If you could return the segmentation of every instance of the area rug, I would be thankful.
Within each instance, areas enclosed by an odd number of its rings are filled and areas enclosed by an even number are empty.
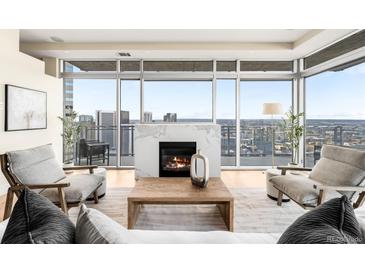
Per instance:
[[[277,206],[276,202],[267,197],[265,189],[261,188],[230,188],[231,193],[235,196],[234,217],[234,232],[264,233],[282,233],[292,222],[306,211],[293,202],[284,203],[281,207]],[[135,228],[145,230],[169,230],[202,231],[227,230],[225,225],[216,206],[212,205],[145,205],[141,209]],[[122,225],[127,227],[127,196],[132,188],[109,188],[104,198],[100,199],[98,205],[92,202],[87,202],[87,207],[96,208]],[[78,208],[73,208],[69,211],[71,220],[75,221],[77,218]],[[365,217],[365,209],[357,210],[358,215]]]

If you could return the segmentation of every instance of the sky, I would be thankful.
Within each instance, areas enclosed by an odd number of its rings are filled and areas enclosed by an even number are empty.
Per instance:
[[[365,63],[361,64],[339,72],[332,72],[330,71],[310,77],[306,80],[306,110],[307,118],[312,119],[365,119]]]
[[[325,72],[306,79],[306,111],[308,119],[365,119],[365,63],[339,72]],[[165,113],[172,112],[177,113],[178,117],[183,119],[196,118],[207,119],[211,118],[212,85],[211,81],[144,81],[144,111],[153,112],[153,120],[162,120]],[[262,114],[262,105],[266,102],[281,102],[284,111],[288,110],[291,103],[291,81],[241,81],[240,88],[241,95],[240,102],[240,111],[241,119],[263,119],[270,118]],[[96,110],[116,111],[116,80],[104,80],[76,79],[74,83],[74,110],[80,114],[95,115]],[[229,80],[217,79],[217,119],[234,119],[235,107],[235,80]],[[139,80],[121,80],[121,109],[130,111],[130,119],[134,120],[139,119]]]

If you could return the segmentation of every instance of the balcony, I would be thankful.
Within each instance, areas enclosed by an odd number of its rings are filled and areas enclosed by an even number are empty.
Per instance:
[[[91,158],[91,164],[117,166],[117,146],[118,148],[117,130],[117,126],[102,126],[98,127],[94,126],[89,127],[85,125],[82,129],[80,136],[80,140],[74,150],[74,159],[76,159],[75,164],[82,165],[90,164],[90,158]],[[134,166],[134,146],[133,142],[134,138],[134,125],[120,125],[120,166]],[[93,144],[93,146],[97,148],[93,153],[92,157],[90,157],[90,145],[88,144]],[[103,149],[105,149],[105,155],[102,155]]]
[[[75,165],[85,165],[90,163],[90,158],[87,152],[87,144],[100,144],[100,147],[107,145],[105,149],[105,155],[100,151],[94,150],[91,162],[101,166],[104,165],[117,166],[117,126],[105,126],[101,127],[89,126],[84,126],[80,135],[80,142],[75,146],[74,153]],[[251,133],[255,128],[241,126],[240,155],[241,166],[271,166],[271,138],[266,131],[261,131],[261,134],[253,137]],[[222,166],[235,166],[236,158],[236,126],[228,125],[221,125],[221,162]],[[123,124],[120,128],[120,166],[134,166],[134,124]],[[285,165],[291,161],[291,154],[290,145],[286,142],[282,132],[275,132],[275,163],[278,165]],[[86,144],[81,144],[85,141]]]
[[[344,127],[339,131],[338,126],[326,126],[314,124],[307,127],[306,146],[306,158],[307,166],[313,166],[320,157],[320,151],[323,144],[327,144],[344,145],[364,149],[365,147],[364,131],[363,127],[357,127],[355,131],[353,126]],[[240,126],[240,166],[271,166],[272,162],[271,157],[271,136],[269,132],[260,127],[246,126]],[[88,143],[106,143],[109,147],[109,166],[117,166],[117,126],[111,126],[98,127],[92,126],[84,126],[81,133],[80,138]],[[236,125],[221,125],[221,166],[236,166]],[[134,166],[134,124],[123,124],[120,128],[120,166]],[[291,160],[291,147],[282,131],[276,131],[275,133],[275,165],[287,165]],[[76,144],[74,152],[75,165],[84,165],[88,163],[86,155],[82,155],[79,144]],[[93,155],[92,164],[103,165],[108,165],[107,152],[106,150],[105,160],[101,155]]]
[[[272,166],[272,142],[271,135],[268,131],[267,128],[240,126],[240,166]],[[221,162],[222,166],[235,166],[236,158],[236,126],[228,125],[221,125],[221,157],[222,155]],[[291,160],[291,155],[292,153],[290,144],[285,137],[283,132],[277,131],[275,133],[275,151],[274,153],[276,165],[287,165]]]

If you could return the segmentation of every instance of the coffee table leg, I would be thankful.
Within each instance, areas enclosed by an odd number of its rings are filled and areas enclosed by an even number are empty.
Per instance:
[[[132,201],[128,201],[128,229],[133,229],[134,226],[137,220],[140,209],[140,204]]]
[[[230,201],[227,205],[229,213],[229,216],[227,216],[228,220],[227,218],[227,223],[229,223],[228,227],[229,231],[233,232],[234,230],[234,201]]]
[[[225,223],[229,231],[233,232],[233,217],[234,211],[233,213],[234,207],[234,202],[232,201],[227,202],[222,204],[217,204],[217,206],[219,209]]]

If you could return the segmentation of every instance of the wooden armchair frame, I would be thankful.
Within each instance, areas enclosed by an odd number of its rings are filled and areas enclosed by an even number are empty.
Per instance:
[[[14,193],[19,198],[22,189],[26,188],[33,189],[38,189],[57,188],[59,200],[59,202],[53,204],[59,206],[63,210],[66,215],[68,215],[68,209],[72,207],[76,207],[85,201],[71,203],[67,203],[65,196],[64,188],[71,186],[69,182],[64,182],[48,183],[32,185],[33,184],[22,184],[12,172],[10,169],[10,164],[8,158],[6,154],[0,154],[0,161],[1,169],[6,179],[10,185],[7,192],[6,202],[5,206],[4,215],[4,220],[10,216],[12,209],[14,197]],[[90,174],[93,174],[93,170],[99,166],[93,165],[85,166],[64,167],[63,170],[84,170],[88,169]],[[94,202],[98,204],[98,198],[97,191],[100,186],[98,186],[93,193]]]
[[[317,206],[321,204],[324,200],[325,196],[325,192],[329,190],[340,191],[347,191],[358,192],[359,194],[357,200],[353,203],[353,207],[356,208],[362,206],[365,200],[365,186],[334,186],[324,185],[319,182],[316,182],[313,186],[314,189],[318,189],[319,191],[319,195],[317,201]],[[282,166],[278,166],[277,169],[281,170],[281,175],[286,175],[287,170],[288,171],[311,171],[312,169],[313,168],[296,167]],[[281,191],[282,190],[277,189],[279,193],[277,203],[280,207],[282,203],[283,194],[286,194]],[[291,198],[291,199],[302,207],[306,209],[308,208]]]

